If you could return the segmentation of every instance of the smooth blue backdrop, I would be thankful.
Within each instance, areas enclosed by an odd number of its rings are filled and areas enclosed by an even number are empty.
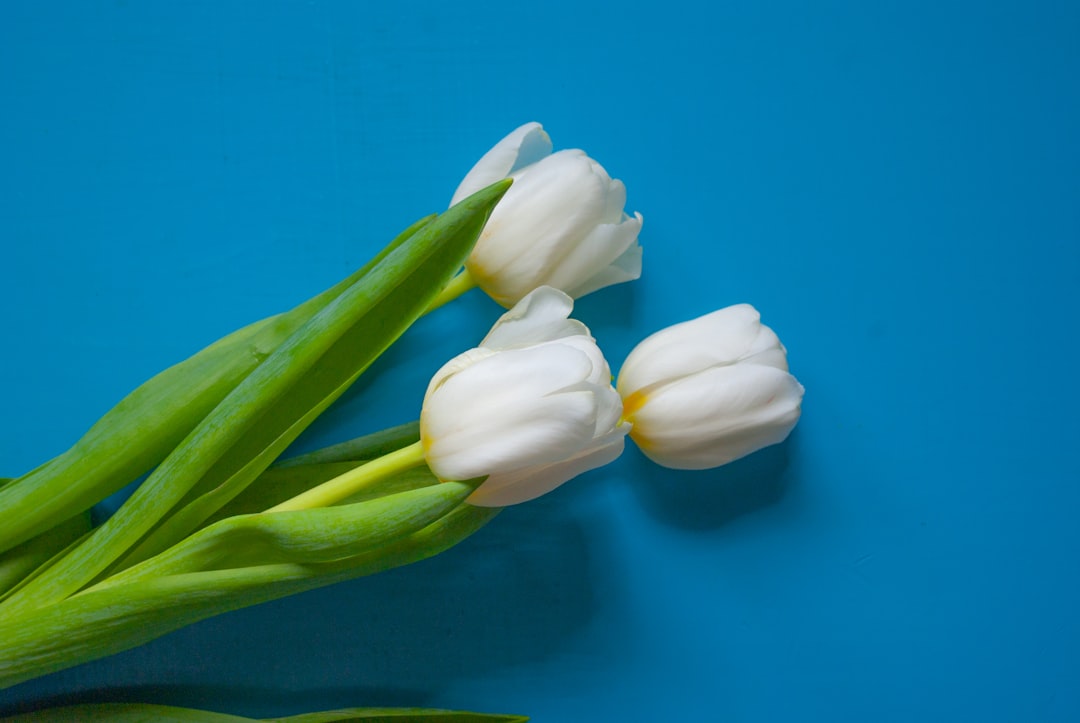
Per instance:
[[[529,119],[543,122],[559,147],[582,147],[628,184],[629,208],[645,214],[643,279],[584,299],[577,308],[616,365],[639,338],[656,329],[734,302],[753,302],[788,346],[793,370],[808,389],[802,422],[788,443],[713,473],[672,473],[652,466],[636,451],[535,503],[509,510],[467,543],[427,563],[210,620],[133,651],[0,692],[0,712],[71,700],[149,700],[262,716],[361,704],[422,705],[527,713],[546,721],[1077,720],[1080,716],[1080,550],[1076,343],[1080,257],[1080,10],[1074,2],[472,2],[9,2],[0,7],[0,269],[2,312],[0,473],[18,474],[61,451],[135,384],[243,323],[287,308],[346,275],[412,219],[444,207],[462,174],[500,136]],[[426,379],[446,358],[477,341],[499,310],[478,291],[416,327],[398,349],[297,443],[305,449],[416,417]]]

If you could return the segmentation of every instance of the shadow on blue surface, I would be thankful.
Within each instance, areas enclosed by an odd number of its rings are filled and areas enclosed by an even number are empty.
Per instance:
[[[666,524],[689,530],[707,530],[717,528],[738,518],[779,502],[789,490],[794,481],[789,469],[789,461],[797,448],[798,428],[785,441],[718,468],[700,471],[671,470],[649,462],[641,454],[640,474],[634,478],[634,486],[646,510],[656,519]]]
[[[638,305],[639,301],[634,282],[606,288],[576,300],[572,317],[586,323],[603,347],[605,339],[598,337],[608,330],[617,330],[637,336],[641,334],[640,329],[634,329],[634,322],[639,313]],[[614,358],[612,349],[602,348],[614,371],[621,363],[621,358]],[[643,243],[649,240],[645,237]]]
[[[350,706],[425,706],[458,679],[493,674],[510,666],[541,660],[561,650],[593,617],[594,593],[588,570],[590,562],[583,524],[571,516],[573,505],[543,500],[506,511],[476,535],[447,553],[411,566],[213,618],[107,660],[64,671],[14,688],[0,715],[84,702],[135,701],[182,705],[245,715],[266,716]],[[198,684],[207,680],[221,681],[216,685]]]
[[[222,713],[246,710],[253,716],[265,717],[354,707],[351,702],[366,696],[368,692],[361,689],[345,687],[321,690],[314,693],[303,691],[285,691],[271,688],[225,685],[142,685],[136,686],[104,688],[77,693],[51,696],[0,712],[4,716],[39,711],[49,708],[98,703],[144,703],[158,705],[168,705]],[[414,707],[422,693],[403,690],[392,696],[381,698],[387,707]]]

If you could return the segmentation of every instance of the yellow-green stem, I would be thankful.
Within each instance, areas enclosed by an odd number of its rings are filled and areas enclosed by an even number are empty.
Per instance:
[[[466,292],[476,287],[477,283],[467,269],[462,269],[462,271],[450,281],[440,294],[431,302],[425,313],[428,313],[457,298]]]
[[[389,476],[423,464],[425,459],[421,443],[419,441],[371,461],[275,506],[267,511],[274,512],[302,510],[330,506]]]

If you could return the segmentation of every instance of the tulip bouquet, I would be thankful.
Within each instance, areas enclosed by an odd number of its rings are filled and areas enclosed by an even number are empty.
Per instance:
[[[526,502],[620,456],[628,435],[656,463],[676,469],[703,469],[721,465],[786,438],[799,417],[803,388],[788,371],[785,348],[750,305],[736,305],[660,331],[642,341],[623,362],[617,378],[585,324],[571,318],[574,298],[640,276],[642,215],[625,213],[626,188],[580,150],[555,151],[539,123],[519,127],[490,150],[463,179],[447,211],[412,224],[363,268],[295,309],[244,327],[145,382],[96,423],[70,450],[16,479],[0,481],[0,687],[117,652],[218,613],[407,564],[437,554],[476,532],[503,507]],[[292,441],[413,323],[476,286],[507,309],[479,344],[448,361],[428,384],[417,421],[300,456],[281,458]],[[94,504],[144,475],[144,479],[115,514],[93,527],[87,513]]]

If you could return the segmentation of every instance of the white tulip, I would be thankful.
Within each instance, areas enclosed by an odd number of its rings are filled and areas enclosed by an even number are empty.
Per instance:
[[[497,302],[508,307],[539,286],[549,285],[577,298],[604,287],[638,278],[641,272],[641,249],[637,241],[642,224],[642,215],[628,216],[624,211],[626,192],[622,181],[611,179],[603,167],[580,150],[565,150],[552,154],[552,142],[539,123],[528,123],[509,134],[478,161],[456,190],[451,205],[504,177],[514,178],[514,183],[493,212],[465,266],[476,283]]]
[[[785,439],[799,419],[804,388],[788,371],[786,351],[773,331],[760,323],[760,315],[752,306],[741,303],[665,329],[645,339],[631,352],[620,371],[617,387],[624,400],[624,418],[632,424],[631,436],[648,457],[659,464],[676,469],[703,469],[719,466]]]
[[[506,506],[536,498],[583,472],[609,463],[621,454],[628,426],[621,421],[622,401],[612,386],[610,368],[585,325],[568,318],[574,302],[555,288],[542,287],[528,295],[502,316],[479,346],[452,359],[435,374],[426,392],[420,418],[421,441],[428,465],[436,475],[445,480],[464,480],[488,476],[467,501],[478,506]]]

